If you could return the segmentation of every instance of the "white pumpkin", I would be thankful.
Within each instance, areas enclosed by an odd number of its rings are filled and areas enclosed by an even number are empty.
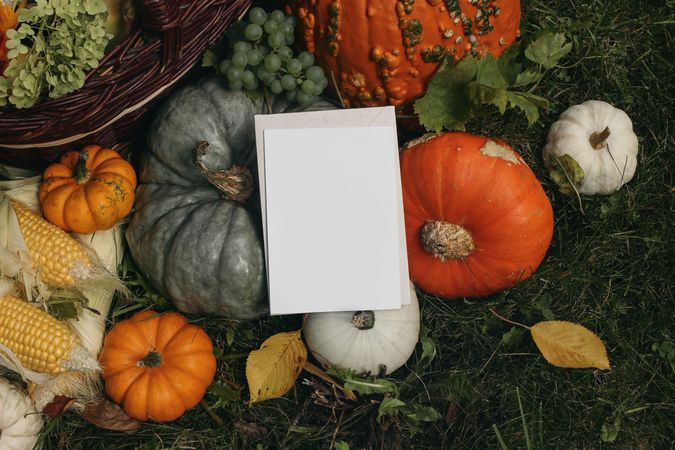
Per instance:
[[[593,195],[597,194],[606,195],[615,192],[632,179],[637,166],[638,140],[633,130],[632,122],[625,112],[603,101],[592,100],[571,107],[562,113],[558,121],[553,124],[548,135],[548,141],[543,151],[544,164],[549,168],[552,177],[563,193],[570,194],[574,192],[573,185],[580,194]]]
[[[4,379],[0,379],[0,450],[30,450],[34,447],[43,424],[41,415],[36,412],[30,399],[24,393]]]
[[[304,336],[308,347],[314,356],[322,365],[354,370],[359,374],[389,374],[401,367],[410,357],[419,339],[420,319],[418,300],[414,289],[411,284],[411,303],[395,310],[317,313],[309,315],[304,326]]]

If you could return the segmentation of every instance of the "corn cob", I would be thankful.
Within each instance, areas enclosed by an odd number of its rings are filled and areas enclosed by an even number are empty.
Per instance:
[[[88,352],[79,344],[79,340],[72,330],[63,322],[59,321],[43,311],[18,298],[6,296],[0,299],[0,343],[10,349],[25,368],[38,372],[48,374],[58,374],[68,371],[82,371],[98,369],[98,364]]]
[[[77,281],[87,278],[93,264],[82,246],[66,232],[48,222],[38,215],[34,213],[18,202],[12,200],[12,205],[17,217],[21,233],[28,248],[32,261],[33,268],[47,285],[54,287],[63,288],[73,287]]]

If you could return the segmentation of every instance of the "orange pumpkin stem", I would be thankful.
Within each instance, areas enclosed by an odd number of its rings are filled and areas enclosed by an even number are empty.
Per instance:
[[[354,312],[351,322],[356,329],[362,330],[366,330],[374,328],[375,318],[374,311],[368,310]]]
[[[608,138],[611,133],[609,128],[607,127],[601,132],[593,132],[589,138],[589,142],[595,150],[600,150],[604,148],[606,143],[606,139]]]
[[[420,236],[423,248],[434,256],[442,261],[453,259],[462,259],[467,257],[473,253],[475,247],[472,236],[466,229],[459,225],[452,224],[444,221],[428,221],[421,229]]]
[[[88,170],[86,165],[89,158],[89,153],[83,150],[79,155],[75,166],[73,172],[73,177],[77,184],[83,184],[89,181],[90,175],[90,171]]]
[[[138,367],[146,367],[155,368],[161,366],[162,360],[160,353],[154,351],[150,351],[143,359],[138,362]]]

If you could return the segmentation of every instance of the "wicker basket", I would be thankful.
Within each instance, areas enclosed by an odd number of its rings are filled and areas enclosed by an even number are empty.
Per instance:
[[[89,143],[109,146],[127,141],[140,131],[143,123],[142,118],[152,103],[170,91],[172,86],[194,66],[206,48],[213,44],[230,24],[244,13],[250,5],[250,0],[138,0],[140,19],[132,33],[102,60],[99,68],[90,72],[83,88],[69,95],[22,110],[10,107],[0,108],[0,162],[27,168],[39,168],[54,160],[64,151]]]

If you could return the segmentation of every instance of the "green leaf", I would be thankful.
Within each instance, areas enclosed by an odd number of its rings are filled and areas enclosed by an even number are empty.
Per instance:
[[[327,369],[328,374],[337,378],[344,382],[344,388],[363,394],[395,393],[398,392],[397,386],[391,381],[374,377],[359,377],[352,372],[344,371],[334,368]]]
[[[524,334],[525,330],[521,328],[517,327],[511,327],[511,329],[502,335],[502,342],[506,347],[510,347],[512,348],[516,346],[521,340]]]
[[[220,381],[215,381],[208,387],[208,393],[217,399],[212,406],[214,409],[226,407],[233,402],[239,402],[241,399],[240,391],[227,384]]]
[[[604,442],[613,442],[617,439],[621,426],[621,422],[620,417],[617,417],[613,423],[606,423],[602,425],[601,430],[601,440]]]
[[[385,416],[395,417],[397,415],[399,408],[407,404],[399,399],[390,397],[386,397],[380,404],[376,420],[379,424],[382,417]]]
[[[513,85],[515,87],[519,87],[524,86],[529,84],[533,84],[539,81],[543,78],[543,73],[529,69],[523,72],[522,72],[517,75]]]
[[[561,157],[556,158],[555,156],[551,155],[555,163],[549,168],[550,175],[554,182],[558,185],[559,189],[563,194],[570,195],[574,194],[583,181],[585,175],[583,170],[579,164],[569,155],[566,154]]]
[[[444,128],[451,130],[463,130],[465,124],[471,117],[467,85],[476,77],[478,66],[475,57],[467,56],[454,66],[453,58],[446,58],[430,82],[425,95],[414,102],[414,109],[419,118],[421,124],[429,131],[440,132]]]
[[[335,450],[350,450],[350,447],[348,443],[344,441],[335,441],[334,446]]]
[[[471,82],[467,87],[471,103],[477,108],[481,105],[487,105],[491,104],[497,107],[502,115],[505,112],[508,101],[508,95],[506,89],[500,88],[496,88],[476,82]]]
[[[509,91],[507,95],[510,107],[519,109],[524,112],[530,126],[538,120],[539,116],[539,108],[548,108],[549,104],[547,100],[543,98],[530,93]]]
[[[481,84],[494,88],[506,88],[508,84],[501,71],[500,66],[491,54],[487,54],[477,62],[477,66],[476,81]]]
[[[420,340],[420,343],[422,347],[422,354],[416,366],[417,372],[426,369],[431,363],[435,359],[437,352],[435,344],[433,340],[429,335],[429,331],[424,325],[421,334],[422,336]]]
[[[212,50],[207,50],[203,55],[201,63],[202,67],[213,67],[217,69],[220,62],[220,59],[216,53]]]
[[[565,34],[548,31],[542,34],[534,41],[528,45],[525,51],[526,58],[533,62],[538,64],[547,69],[555,67],[561,59],[569,53],[572,47],[572,42],[566,42]]]

